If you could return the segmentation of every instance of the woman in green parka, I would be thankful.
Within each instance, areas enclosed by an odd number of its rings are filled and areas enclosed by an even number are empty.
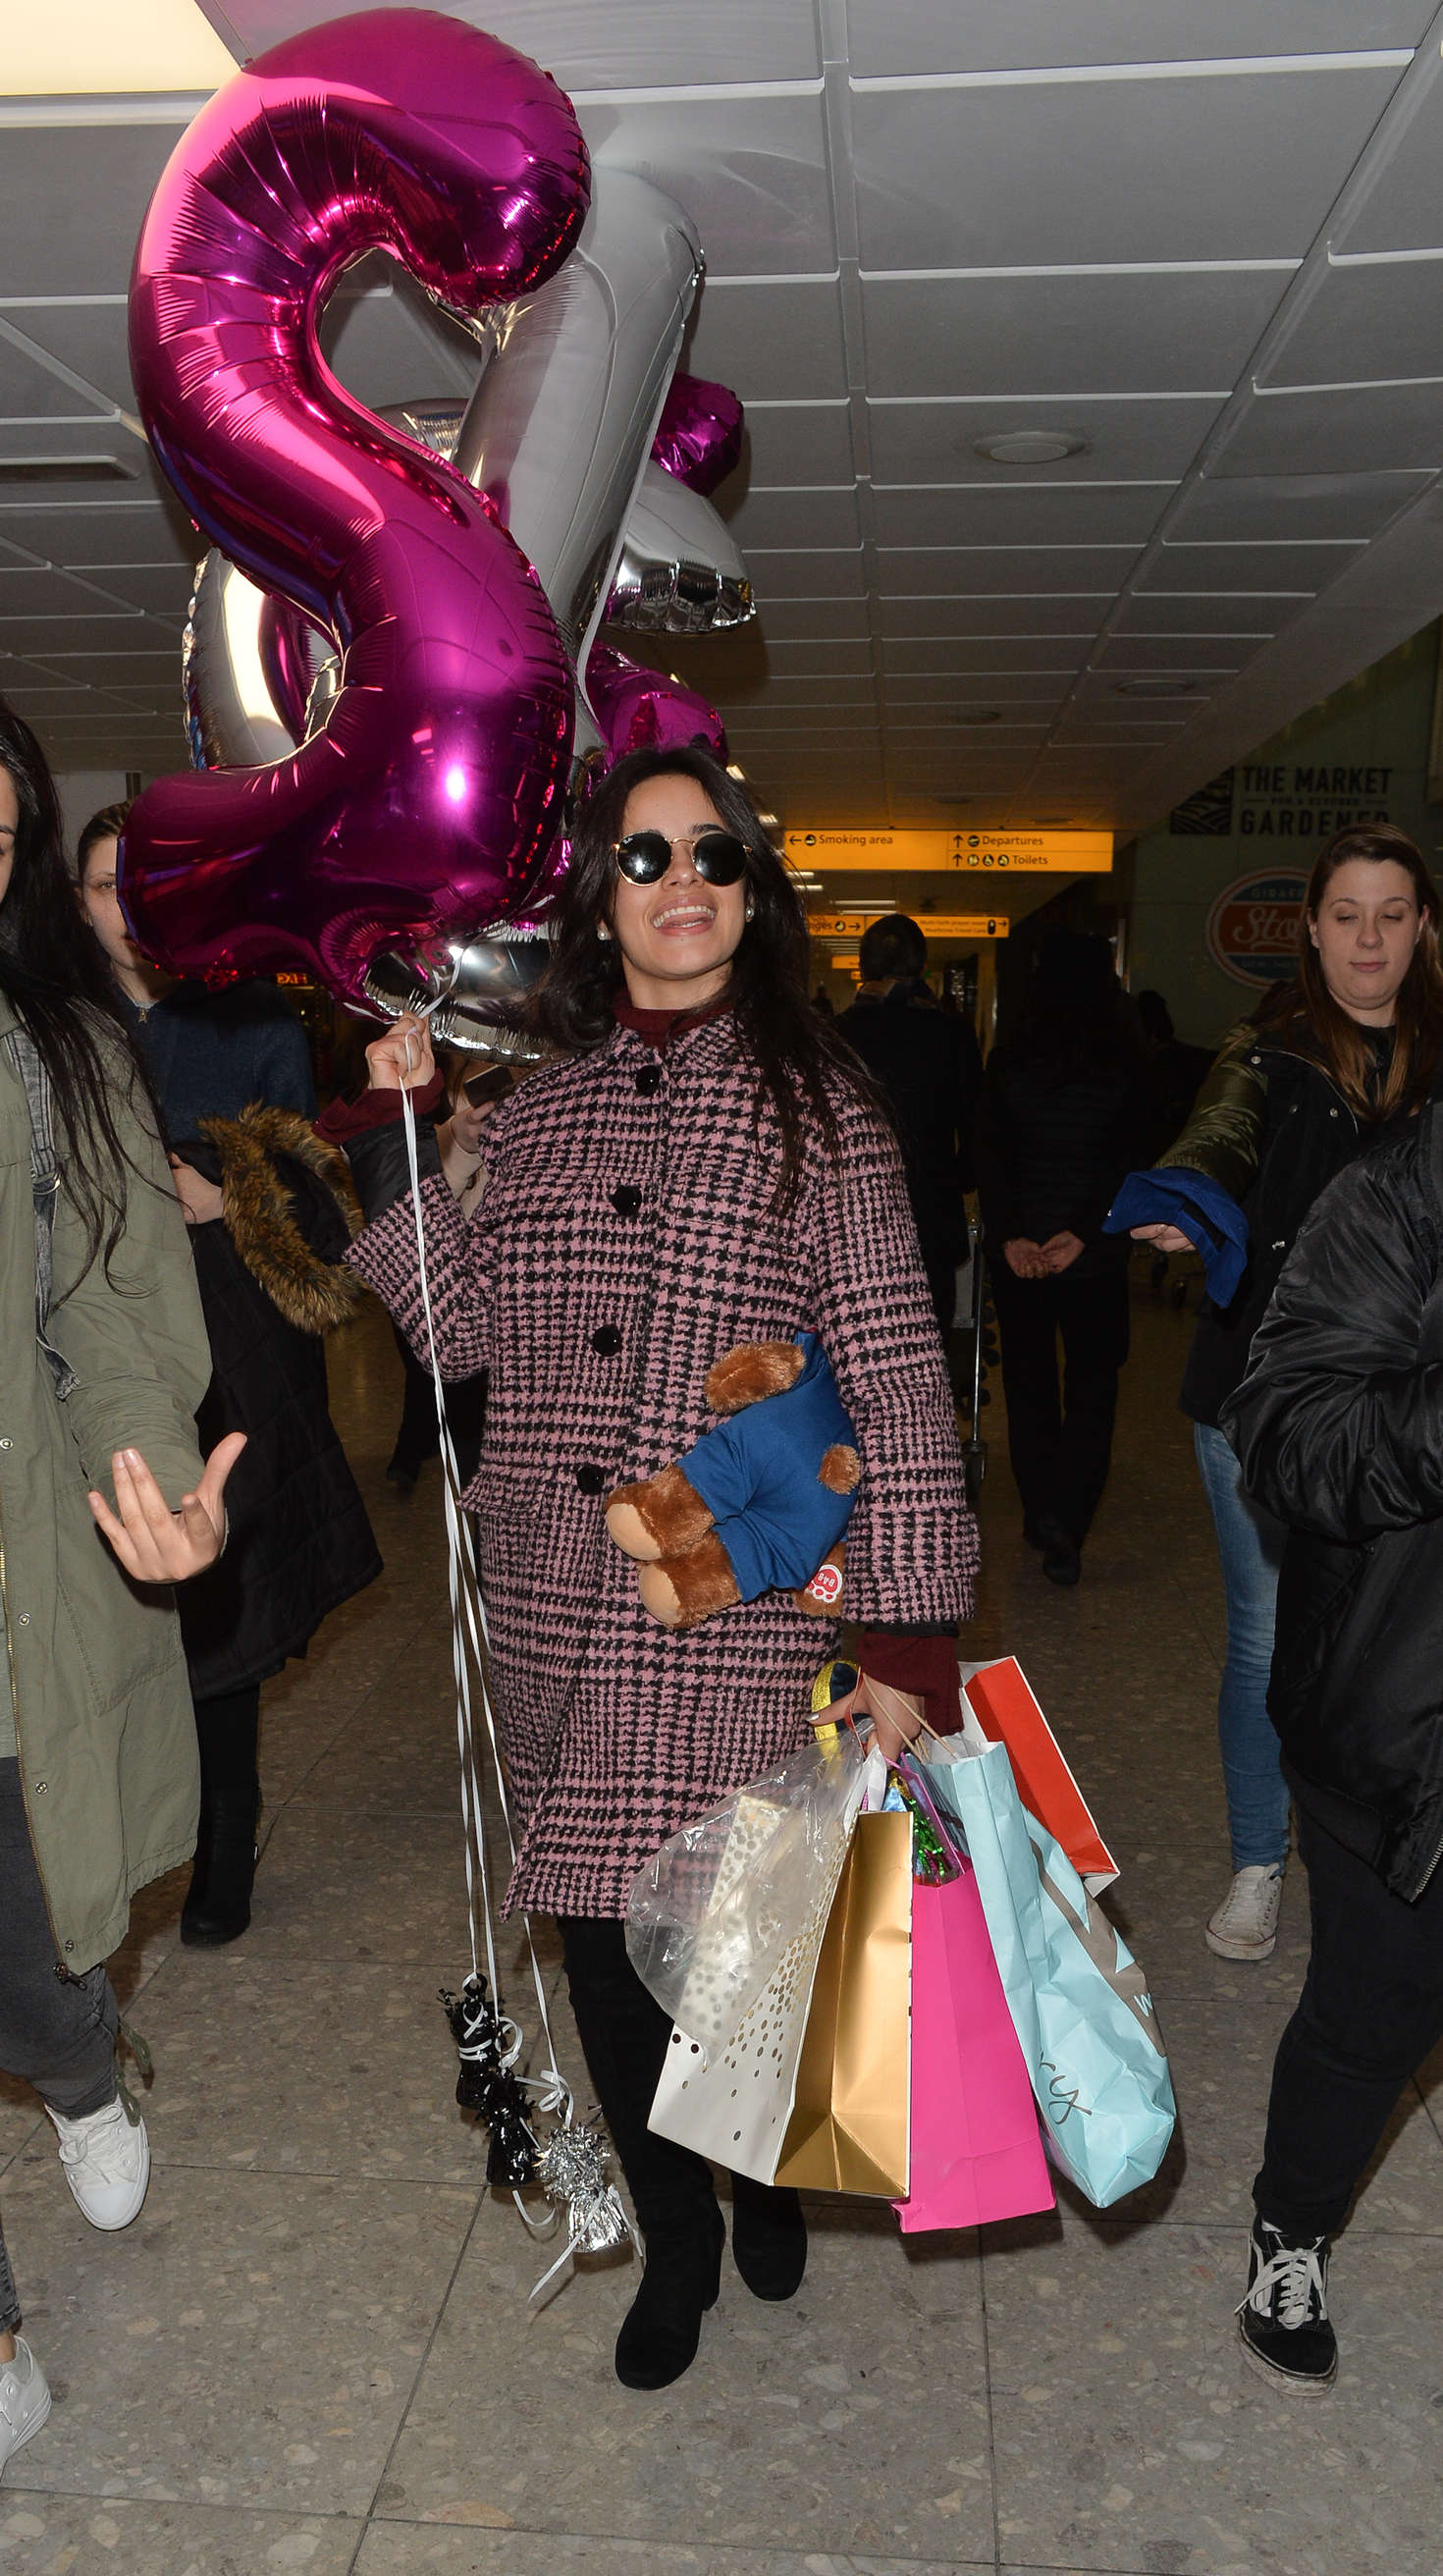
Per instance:
[[[124,1936],[134,1890],[190,1857],[196,1842],[199,1762],[185,1667],[170,1587],[212,1563],[224,1541],[223,1483],[242,1441],[223,1442],[202,1472],[192,1419],[211,1372],[186,1234],[144,1084],[69,886],[54,788],[34,734],[0,700],[0,1631],[0,2067],[33,2083],[58,2133],[61,2163],[76,2203],[92,2224],[114,2230],[138,2214],[150,2169],[144,2127],[120,2095],[113,2057],[118,2012],[103,1962]],[[0,2237],[0,2466],[44,2424],[51,2403],[42,2370],[22,2337],[15,2285]]]

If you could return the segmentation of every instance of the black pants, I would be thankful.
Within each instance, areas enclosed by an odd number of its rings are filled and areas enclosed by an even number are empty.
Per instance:
[[[116,2094],[114,2051],[119,2009],[103,1964],[77,1978],[58,1974],[54,1941],[30,1838],[16,1758],[0,1760],[0,2067],[31,2082],[43,2101],[69,2118],[83,2118],[104,2107]],[[13,2329],[20,2317],[13,2275],[0,2237],[0,2331]]]
[[[1254,2184],[1255,2207],[1291,2241],[1336,2232],[1407,2079],[1443,2035],[1443,1867],[1414,1905],[1392,1894],[1369,1866],[1345,1848],[1310,1815],[1299,1815],[1299,1848],[1308,1870],[1313,1944],[1300,2001],[1280,2042],[1274,2066],[1263,2162]]]
[[[1079,1547],[1088,1532],[1107,1478],[1120,1372],[1129,1348],[1128,1284],[1125,1266],[1080,1279],[1067,1272],[1047,1280],[1018,1280],[1000,1256],[988,1271],[999,1327],[1010,1458],[1027,1522],[1057,1521]],[[1060,1336],[1066,1372],[1059,1388],[1057,1345]]]
[[[646,2126],[673,2024],[637,1977],[625,1950],[625,1925],[620,1919],[564,1917],[559,1920],[571,2002],[588,2067],[648,2245],[654,2249],[691,2239],[716,2205],[711,2165],[692,2151],[653,2134]]]

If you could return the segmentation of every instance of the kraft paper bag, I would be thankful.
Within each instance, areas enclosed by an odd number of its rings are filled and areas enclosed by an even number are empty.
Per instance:
[[[912,2035],[910,2192],[897,2206],[903,2233],[966,2227],[1050,2209],[1055,2203],[1029,2075],[1002,1987],[974,1874],[968,1867],[950,1883],[914,1885],[912,1929]]]
[[[773,2179],[779,2184],[895,2199],[906,2195],[909,2180],[911,1943],[913,1893],[911,1817],[895,1812],[859,1816],[829,1918],[814,1982],[795,2088],[795,2103]]]
[[[1015,1657],[961,1669],[964,1702],[986,1741],[1005,1744],[1022,1805],[1056,1839],[1091,1895],[1098,1895],[1116,1880],[1119,1871],[1070,1767]]]

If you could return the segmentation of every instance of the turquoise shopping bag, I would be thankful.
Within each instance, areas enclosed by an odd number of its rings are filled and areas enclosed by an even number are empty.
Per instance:
[[[1010,2013],[1043,2117],[1044,2134],[1056,2162],[1095,2205],[1106,2208],[1155,2175],[1173,2132],[1175,2107],[1167,2058],[1143,1973],[1053,1837],[1022,1808],[1004,1745],[975,1750],[960,1736],[934,1747],[926,1778],[934,1799],[954,1817],[966,1843]]]

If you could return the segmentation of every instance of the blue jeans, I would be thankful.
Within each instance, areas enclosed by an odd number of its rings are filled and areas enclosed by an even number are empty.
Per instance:
[[[1218,1701],[1218,1728],[1234,1870],[1284,1861],[1289,1845],[1289,1792],[1281,1773],[1279,1745],[1266,1706],[1274,1639],[1276,1600],[1285,1527],[1245,1495],[1238,1462],[1223,1433],[1213,1426],[1195,1424],[1195,1453],[1215,1527],[1226,1601],[1228,1642]]]

